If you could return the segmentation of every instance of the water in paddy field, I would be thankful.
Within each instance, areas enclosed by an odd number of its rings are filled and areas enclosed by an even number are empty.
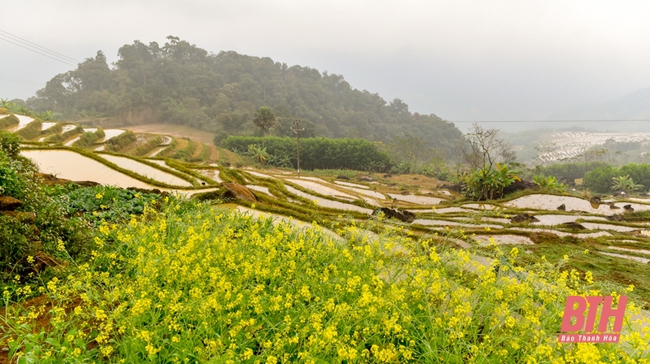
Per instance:
[[[440,203],[444,199],[438,198],[425,196],[413,195],[405,195],[389,193],[387,195],[394,199],[402,201],[410,202],[415,204],[430,205],[436,205]]]
[[[41,131],[47,130],[48,129],[56,125],[58,123],[52,122],[43,122],[42,125]]]
[[[364,185],[353,183],[346,182],[340,181],[334,181],[335,184],[338,184],[344,186],[356,188],[365,189],[369,189],[369,187]]]
[[[286,180],[302,187],[313,191],[323,195],[335,197],[354,201],[356,197],[326,186],[316,182],[303,180],[304,179],[288,179]]]
[[[105,135],[104,140],[106,141],[112,138],[120,135],[125,132],[125,130],[117,129],[108,129],[104,130]]]
[[[12,130],[11,131],[15,132],[25,127],[33,121],[34,121],[34,119],[30,117],[21,115],[17,115],[15,114],[19,121],[19,124]]]
[[[342,210],[356,211],[368,214],[372,213],[372,210],[354,205],[350,204],[343,203],[326,199],[309,194],[296,189],[290,186],[284,186],[288,191],[294,194],[310,200],[311,201],[315,201],[318,206]]]
[[[129,158],[110,155],[106,154],[102,154],[101,157],[118,166],[132,171],[141,175],[173,186],[189,187],[193,186],[190,182],[166,172]]]
[[[440,227],[448,226],[452,227],[457,226],[469,228],[485,228],[487,227],[495,229],[502,229],[503,227],[499,225],[484,224],[478,225],[459,222],[453,221],[439,220],[421,219],[417,219],[412,222],[412,224],[416,224],[430,226],[442,226]]]
[[[38,165],[41,172],[55,175],[60,178],[67,179],[74,181],[94,181],[106,185],[111,185],[124,188],[133,187],[148,189],[155,187],[112,169],[97,161],[74,152],[62,150],[23,150],[21,154],[31,159]]]
[[[593,204],[589,201],[577,197],[535,194],[524,196],[505,203],[506,206],[521,208],[537,209],[542,210],[557,210],[557,207],[564,204],[567,211],[573,210],[605,215],[612,215],[621,212],[624,205],[628,205],[628,203],[620,202],[613,204],[620,209],[612,210],[608,204]],[[632,208],[637,211],[642,211],[650,209],[650,205],[635,203],[631,203]]]

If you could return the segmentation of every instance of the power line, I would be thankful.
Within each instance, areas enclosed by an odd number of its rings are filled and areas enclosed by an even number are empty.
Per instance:
[[[70,57],[66,56],[54,51],[23,39],[5,31],[0,30],[0,39],[13,44],[20,47],[54,60],[71,66],[77,66],[77,61]]]
[[[35,47],[43,50],[49,53],[51,53],[59,56],[75,63],[80,63],[79,61],[71,57],[69,57],[63,54],[50,49],[39,45],[27,40],[0,29],[0,33],[4,33],[4,34],[13,38],[24,42]]]
[[[25,80],[13,79],[1,77],[0,76],[0,80],[8,82],[20,83],[24,84],[40,86],[38,83],[30,81]]]

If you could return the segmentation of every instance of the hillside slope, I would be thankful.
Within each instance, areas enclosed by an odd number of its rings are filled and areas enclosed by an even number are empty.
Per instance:
[[[272,132],[280,136],[292,135],[291,124],[298,117],[306,129],[303,136],[344,137],[358,137],[371,140],[386,141],[409,135],[420,137],[429,146],[447,154],[456,149],[462,134],[454,125],[434,115],[422,115],[410,112],[407,104],[398,99],[387,102],[377,94],[355,89],[339,75],[322,72],[308,67],[292,66],[265,58],[254,57],[231,52],[221,52],[216,55],[171,35],[163,46],[153,42],[147,45],[139,41],[119,48],[119,60],[110,68],[102,52],[80,64],[77,69],[54,77],[28,101],[29,106],[39,110],[52,110],[70,118],[92,118],[109,117],[123,120],[153,123],[162,122],[187,125],[224,135],[234,134],[247,135],[258,133],[252,122],[255,111],[262,106],[270,106],[277,116],[279,123]]]

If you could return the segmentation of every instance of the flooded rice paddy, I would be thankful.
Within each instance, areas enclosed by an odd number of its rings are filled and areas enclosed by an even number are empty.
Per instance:
[[[392,198],[397,200],[409,202],[414,204],[429,205],[436,205],[440,203],[444,199],[438,198],[425,196],[415,195],[406,195],[391,193],[387,193],[388,196]]]
[[[188,181],[171,174],[145,164],[129,158],[105,154],[101,154],[101,157],[122,168],[127,169],[141,175],[173,186],[190,187],[193,185]]]
[[[246,185],[246,187],[250,189],[255,191],[264,193],[270,195],[272,195],[268,188],[266,187],[254,185]]]
[[[620,212],[623,207],[629,204],[624,202],[618,202],[613,205],[620,208],[613,211],[608,204],[595,204],[583,199],[576,197],[536,194],[532,194],[518,198],[503,204],[510,207],[544,210],[556,210],[560,205],[564,204],[567,211],[579,211],[596,214],[607,215],[612,215]],[[633,209],[637,211],[650,210],[650,205],[635,203],[629,203]]]
[[[44,131],[56,125],[58,123],[54,122],[43,122],[42,124],[41,131]]]
[[[338,181],[334,181],[335,184],[338,184],[343,186],[355,188],[360,189],[369,189],[369,187],[364,185],[353,183],[341,181],[336,180]]]
[[[328,187],[320,183],[313,180],[295,179],[285,179],[287,181],[313,191],[317,193],[322,195],[334,197],[348,200],[353,201],[358,198],[351,195],[330,187]]]
[[[620,258],[635,261],[643,264],[647,264],[650,262],[650,258],[643,258],[635,256],[619,254],[615,253],[603,252],[598,252],[601,254],[606,255],[612,257]]]
[[[365,208],[358,206],[350,204],[343,203],[336,201],[326,199],[309,194],[287,185],[284,187],[291,193],[304,198],[314,201],[317,205],[329,208],[343,210],[356,211],[368,214],[372,213],[372,209]]]
[[[106,141],[110,139],[118,136],[125,132],[125,130],[119,129],[108,129],[104,130],[105,135],[104,140]]]
[[[60,178],[67,179],[74,181],[96,181],[106,185],[111,185],[125,188],[129,187],[146,188],[153,188],[153,186],[117,171],[112,169],[97,161],[74,152],[62,150],[23,150],[21,154],[31,159],[38,165],[41,172],[55,175]]]
[[[469,228],[488,228],[501,229],[504,227],[500,225],[486,224],[472,224],[454,221],[439,220],[421,219],[416,219],[411,223],[420,225],[431,226],[451,226],[449,227],[457,226]]]
[[[33,121],[35,120],[31,117],[20,115],[15,114],[19,121],[19,124],[12,130],[10,130],[14,132],[24,128],[25,127]]]

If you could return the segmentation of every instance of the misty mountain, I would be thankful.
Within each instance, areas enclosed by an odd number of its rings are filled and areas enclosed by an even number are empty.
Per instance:
[[[388,102],[377,94],[355,89],[341,76],[302,66],[289,66],[266,57],[254,57],[230,51],[214,54],[171,35],[163,46],[153,41],[147,45],[139,41],[122,46],[118,51],[119,59],[110,67],[102,51],[78,65],[77,69],[53,77],[34,97],[27,100],[28,105],[37,110],[51,110],[71,119],[86,119],[109,118],[126,123],[152,123],[161,122],[188,125],[224,136],[231,135],[253,135],[261,133],[252,122],[255,112],[262,106],[269,106],[278,118],[279,124],[270,131],[279,136],[292,136],[291,124],[299,118],[305,128],[304,136],[341,137],[355,137],[378,141],[389,142],[397,138],[415,137],[422,141],[424,146],[437,149],[443,157],[457,148],[462,134],[454,125],[432,114],[424,115],[410,112],[407,104],[396,98]]]
[[[598,103],[584,105],[565,109],[549,116],[549,119],[564,120],[613,120],[610,122],[598,122],[575,124],[568,123],[566,124],[588,126],[589,128],[601,131],[622,132],[650,132],[650,87],[638,90],[622,97],[617,98]],[[622,121],[624,120],[642,120],[640,121]]]

